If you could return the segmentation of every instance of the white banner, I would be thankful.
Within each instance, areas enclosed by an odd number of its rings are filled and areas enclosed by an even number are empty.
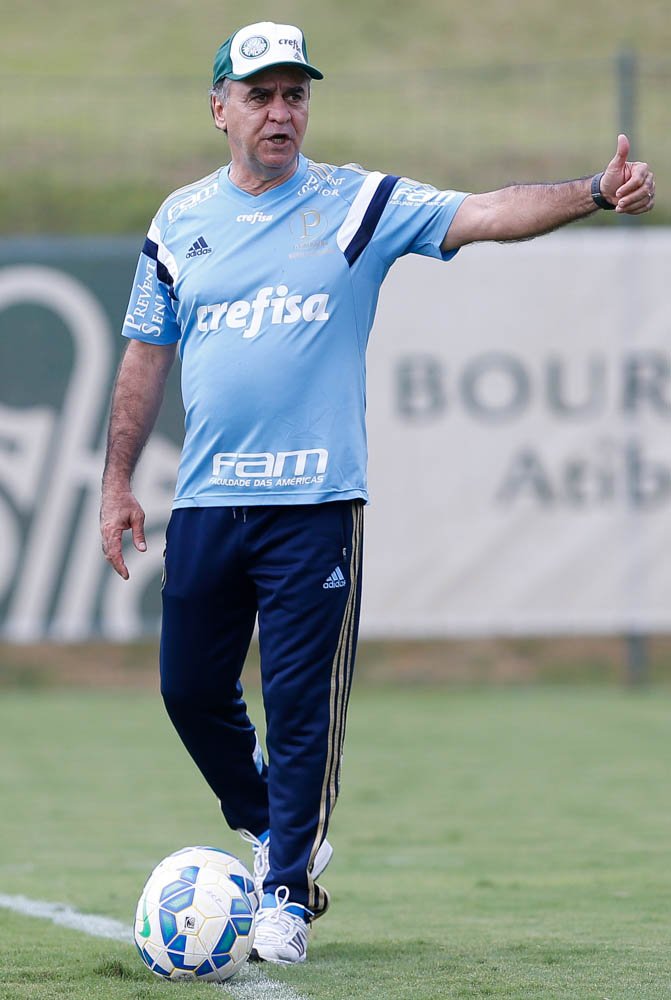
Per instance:
[[[671,364],[668,262],[671,257],[671,230],[620,228],[604,231],[574,229],[523,245],[466,247],[450,265],[415,257],[397,263],[384,286],[368,358],[371,508],[367,511],[363,635],[389,637],[582,632],[668,631],[671,626]],[[132,581],[122,582],[102,559],[97,522],[106,412],[121,340],[118,332],[136,252],[135,241],[7,241],[0,243],[0,632],[5,639],[129,639],[156,629],[164,529],[170,510],[182,418],[176,378],[135,478],[136,493],[147,511],[148,553],[127,549]]]
[[[582,632],[667,631],[671,628],[671,367],[669,288],[670,232],[621,228],[616,231],[572,230],[514,246],[485,245],[466,248],[448,265],[413,257],[397,263],[384,286],[368,358],[371,505],[367,519],[364,633],[377,636],[451,636]]]

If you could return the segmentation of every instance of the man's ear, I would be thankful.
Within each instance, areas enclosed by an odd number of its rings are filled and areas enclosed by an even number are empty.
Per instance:
[[[227,131],[225,105],[216,95],[211,95],[211,108],[212,114],[216,128],[226,133]]]

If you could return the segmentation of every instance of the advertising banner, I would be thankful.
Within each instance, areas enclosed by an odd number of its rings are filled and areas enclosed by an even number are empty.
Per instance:
[[[3,638],[29,642],[45,638],[71,641],[95,637],[122,639],[155,632],[159,618],[164,529],[169,512],[179,452],[182,419],[176,372],[172,375],[160,420],[137,469],[135,485],[147,515],[147,554],[127,550],[132,582],[125,586],[102,557],[98,527],[98,513],[109,400],[118,362],[125,343],[119,335],[141,240],[47,239],[0,241],[0,551],[0,607]]]
[[[394,269],[383,292],[369,355],[370,475],[372,503],[368,520],[366,628],[377,635],[468,635],[669,630],[671,620],[671,450],[671,365],[668,267],[671,251],[669,231],[572,230],[522,244],[466,247],[448,265],[409,258]]]
[[[465,247],[449,265],[416,257],[397,262],[384,285],[368,357],[368,404],[371,505],[367,512],[363,635],[404,637],[581,632],[665,631],[671,627],[671,569],[665,555],[671,544],[671,360],[667,277],[671,231],[629,229],[575,230],[512,246]],[[124,343],[119,335],[140,239],[53,239],[0,241],[0,619],[3,638],[16,640],[108,638],[122,640],[157,631],[163,544],[181,440],[178,364],[172,374],[163,410],[134,478],[135,492],[147,513],[147,554],[127,550],[131,582],[118,580],[101,555],[97,523],[106,421],[113,378]]]

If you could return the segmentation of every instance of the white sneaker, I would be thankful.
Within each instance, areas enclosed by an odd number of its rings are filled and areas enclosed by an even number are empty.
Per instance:
[[[263,884],[269,870],[270,831],[267,831],[259,837],[244,829],[237,830],[244,840],[252,844],[253,856],[253,875],[256,893],[261,904],[264,893]],[[333,854],[333,849],[328,840],[324,840],[316,854],[311,875],[316,880],[322,873],[329,863]]]
[[[293,964],[305,961],[307,952],[308,929],[311,912],[301,905],[289,902],[289,889],[285,886],[280,886],[274,894],[268,893],[264,895],[261,906],[256,913],[255,922],[254,943],[250,958],[280,964]]]

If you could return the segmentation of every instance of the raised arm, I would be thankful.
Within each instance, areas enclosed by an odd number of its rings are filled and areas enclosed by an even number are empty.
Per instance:
[[[482,241],[518,241],[540,235],[587,216],[598,210],[591,191],[594,178],[590,177],[558,183],[516,185],[487,193],[471,195],[462,202],[442,243],[442,250],[446,252],[467,244]],[[655,191],[654,176],[645,162],[627,162],[630,145],[626,135],[620,134],[616,154],[601,175],[597,193],[619,213],[637,215],[653,209]]]
[[[131,479],[141,453],[155,423],[163,398],[167,377],[175,356],[175,344],[159,345],[131,339],[119,368],[113,393],[109,426],[105,467],[103,475],[100,521],[103,552],[121,578],[128,579],[129,573],[122,554],[122,539],[124,531],[131,530],[134,545],[140,551],[146,551],[144,532],[144,511],[131,491]]]

